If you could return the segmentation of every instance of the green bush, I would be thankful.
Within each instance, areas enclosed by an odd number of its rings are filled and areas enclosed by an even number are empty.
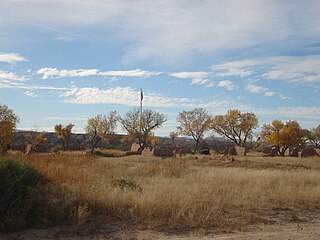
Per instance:
[[[36,170],[33,166],[25,162],[4,158],[0,158],[0,231],[5,232],[10,232],[19,230],[33,223],[37,222],[37,219],[41,211],[39,209],[43,204],[44,189],[47,184],[47,182],[41,173]]]

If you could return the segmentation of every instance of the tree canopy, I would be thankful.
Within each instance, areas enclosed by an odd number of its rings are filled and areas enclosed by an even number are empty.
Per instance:
[[[101,114],[94,117],[88,119],[86,128],[85,129],[88,138],[90,143],[90,151],[92,155],[94,153],[94,149],[99,145],[101,141],[104,141],[109,142],[111,138],[114,134],[117,126],[117,123],[118,119],[116,111],[113,111],[109,112],[108,116],[102,115]]]
[[[294,146],[298,146],[303,143],[304,132],[297,121],[289,121],[285,123],[280,120],[275,120],[270,124],[264,124],[260,133],[260,136],[262,140],[266,141],[266,142],[275,146],[279,149],[279,155],[284,156],[285,152],[289,147]]]
[[[0,155],[6,153],[8,145],[9,145],[12,140],[16,126],[19,122],[19,120],[18,116],[14,114],[13,110],[9,109],[8,106],[0,104]]]
[[[239,146],[244,146],[248,140],[252,139],[253,135],[253,129],[258,128],[258,120],[254,113],[250,112],[241,113],[240,110],[236,109],[232,110],[231,108],[226,115],[218,115],[214,117],[212,122],[211,127],[213,131],[222,136],[226,137]]]
[[[56,124],[54,128],[57,136],[61,143],[64,150],[68,150],[69,144],[70,139],[72,134],[72,129],[74,126],[73,124],[69,124],[66,126],[61,125],[63,124]]]
[[[177,132],[181,135],[191,136],[194,140],[196,143],[195,148],[195,152],[199,150],[200,145],[200,141],[204,138],[204,133],[210,130],[210,126],[211,124],[212,118],[205,109],[201,108],[196,108],[190,111],[183,111],[178,115],[177,122],[181,124],[177,128]]]
[[[162,126],[162,125],[167,119],[163,114],[156,112],[150,109],[144,109],[142,112],[142,116],[139,108],[134,108],[134,109],[126,113],[120,120],[122,127],[127,133],[129,138],[133,141],[137,141],[140,147],[141,152],[149,144],[152,138],[154,130]]]
[[[314,145],[315,148],[320,148],[320,123],[318,126],[313,128],[309,130],[306,130],[306,137],[307,141],[313,145]]]

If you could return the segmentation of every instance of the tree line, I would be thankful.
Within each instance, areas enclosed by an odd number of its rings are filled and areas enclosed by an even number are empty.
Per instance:
[[[276,119],[269,124],[264,124],[258,134],[253,132],[258,126],[258,119],[254,113],[250,112],[242,112],[237,109],[230,109],[226,114],[213,116],[208,113],[204,108],[196,108],[189,111],[184,110],[178,114],[177,120],[178,126],[176,130],[170,133],[170,137],[174,146],[176,146],[175,139],[179,136],[187,136],[192,137],[195,142],[195,153],[199,150],[202,141],[206,132],[212,131],[216,134],[224,137],[232,141],[235,145],[245,147],[247,142],[252,142],[254,137],[257,137],[256,143],[266,143],[275,146],[279,149],[279,155],[284,156],[285,151],[292,146],[299,147],[311,144],[316,148],[320,148],[320,125],[311,129],[303,129],[297,121],[291,120],[285,122]],[[148,109],[141,111],[136,107],[122,116],[119,116],[116,111],[112,111],[105,115],[101,114],[88,119],[85,129],[90,148],[90,153],[94,153],[94,151],[102,141],[108,143],[115,133],[119,122],[126,135],[124,141],[139,143],[139,152],[147,147],[157,145],[160,141],[154,135],[154,131],[162,126],[167,120],[164,114]],[[19,117],[8,106],[0,104],[0,154],[5,154],[13,137],[16,127],[19,122]],[[69,124],[65,126],[61,124],[56,124],[54,128],[56,134],[64,150],[68,150],[74,124]],[[47,140],[41,132],[37,136],[30,135],[26,137],[31,146],[35,148]]]

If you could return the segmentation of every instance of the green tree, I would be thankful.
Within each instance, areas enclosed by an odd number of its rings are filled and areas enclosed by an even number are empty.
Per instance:
[[[72,134],[72,129],[74,126],[73,124],[69,124],[66,126],[61,125],[63,124],[56,124],[54,128],[55,130],[55,132],[62,145],[63,149],[64,150],[68,150],[69,146],[70,139]]]
[[[219,135],[226,137],[239,146],[245,146],[246,142],[253,137],[253,129],[258,128],[258,120],[254,113],[251,112],[241,113],[241,111],[237,109],[229,110],[227,114],[223,115],[218,115],[214,117],[211,126],[214,132],[215,132]]]
[[[6,154],[8,147],[14,136],[14,132],[16,128],[16,126],[19,122],[19,118],[14,114],[13,110],[9,109],[8,106],[0,104],[0,155]]]
[[[92,155],[94,153],[94,149],[103,141],[109,142],[111,138],[115,133],[116,128],[117,126],[117,122],[118,120],[116,111],[112,111],[107,115],[109,116],[102,115],[98,115],[92,118],[89,118],[85,130],[90,143],[90,151]]]
[[[181,125],[177,127],[177,132],[181,135],[191,136],[194,140],[196,143],[194,151],[196,152],[198,151],[200,146],[200,142],[203,138],[204,137],[204,133],[210,130],[211,122],[212,122],[212,118],[205,109],[201,108],[196,108],[190,111],[185,111],[185,110],[178,114],[177,121]]]
[[[133,141],[137,141],[140,147],[141,152],[149,144],[152,139],[154,130],[162,126],[163,123],[167,120],[163,114],[154,111],[150,109],[144,109],[141,116],[140,109],[134,107],[134,109],[126,113],[120,120],[122,127],[127,133],[128,137]]]

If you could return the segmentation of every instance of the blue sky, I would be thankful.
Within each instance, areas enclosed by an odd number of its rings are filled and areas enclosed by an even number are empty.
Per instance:
[[[177,127],[176,118],[179,112],[203,106],[212,115],[223,114],[232,108],[253,112],[258,116],[260,125],[276,119],[287,120],[298,120],[303,127],[310,128],[320,124],[320,0],[298,1],[249,0],[203,1],[90,1],[68,0],[63,1],[15,0],[0,0],[0,103],[11,107],[22,120],[17,128],[53,131],[55,123],[74,123],[77,132],[83,132],[87,118],[117,110],[120,115],[139,105],[140,87],[144,92],[144,106],[166,114],[168,121],[155,134],[166,136]]]

